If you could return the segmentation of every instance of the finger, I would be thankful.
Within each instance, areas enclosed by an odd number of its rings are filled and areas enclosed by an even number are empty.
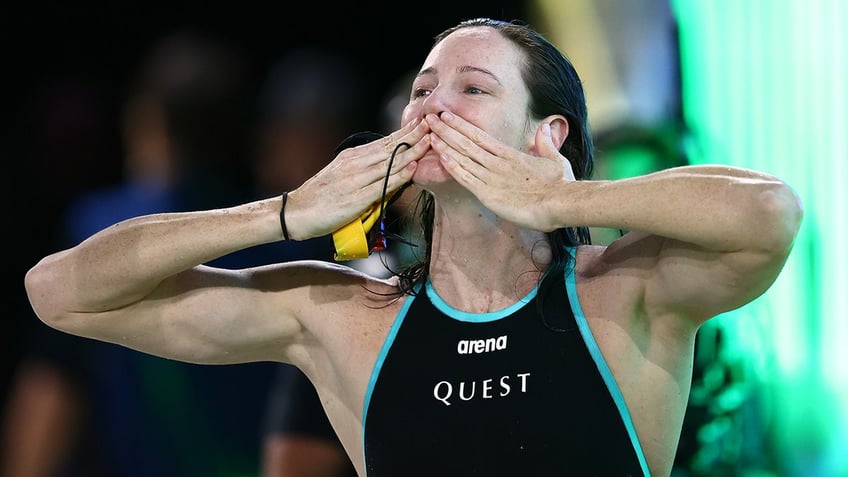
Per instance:
[[[427,116],[427,121],[433,131],[451,148],[463,155],[471,157],[476,157],[485,151],[477,145],[477,141],[485,141],[485,133],[475,126],[463,121],[468,126],[461,130],[448,123],[435,114],[431,114]],[[449,112],[443,112],[441,116],[448,119],[452,119],[456,117]],[[485,156],[482,160],[486,160]]]
[[[415,129],[417,125],[415,121],[411,121],[400,129],[386,136],[368,131],[363,132],[352,135],[351,137],[357,136],[357,142],[341,150],[337,155],[340,161],[355,161],[361,165],[368,165],[375,164],[383,160],[386,156],[390,155],[399,141],[397,138],[406,136],[411,131]],[[363,139],[370,136],[376,137],[363,143]]]
[[[370,183],[383,180],[390,165],[393,169],[406,166],[410,161],[420,158],[429,146],[429,138],[421,145],[421,139],[426,136],[427,126],[419,127],[421,122],[411,122],[391,134],[362,145],[347,149],[341,152],[337,158],[338,166],[342,170],[341,174],[355,180],[357,184]],[[413,149],[413,154],[400,154],[404,149]],[[410,142],[414,143],[412,148],[404,146]],[[405,141],[398,141],[396,137],[403,137]]]
[[[410,163],[394,172],[390,176],[386,188],[389,193],[393,192],[412,181],[413,176],[417,167],[417,162],[410,162]]]
[[[430,136],[433,148],[439,155],[440,162],[445,169],[459,184],[475,193],[486,182],[480,178],[486,172],[486,168],[462,154],[454,149],[438,136],[434,134]]]
[[[371,170],[385,160],[388,155],[383,144],[386,138],[382,137],[371,142],[343,150],[336,156],[336,161],[343,167],[360,170]]]
[[[495,138],[475,125],[452,113],[446,111],[439,115],[428,115],[428,124],[431,120],[436,124],[430,124],[431,128],[453,147],[459,151],[473,157],[477,157],[481,160],[488,160],[513,157],[515,151],[510,147]],[[487,152],[484,156],[481,152]]]
[[[453,164],[448,164],[446,168],[451,168],[449,171],[455,179],[467,188],[479,187],[483,185],[494,185],[503,180],[504,176],[511,174],[511,170],[516,167],[517,160],[509,160],[505,161],[482,148],[477,146],[468,146],[463,150],[461,145],[457,147],[445,140],[441,135],[431,134],[431,141],[434,150],[439,154],[444,166],[446,160],[450,160]],[[514,151],[504,148],[503,154],[510,156],[514,155]]]
[[[379,184],[387,188],[388,192],[394,190],[411,181],[412,177],[417,166],[417,160],[421,158],[430,148],[430,140],[429,135],[425,135],[411,146],[404,142],[395,145],[395,150],[381,167],[379,179]]]
[[[419,141],[426,133],[427,128],[426,124],[422,125],[423,121],[416,119],[409,122],[399,129],[382,138],[378,141],[384,152],[390,154],[394,151],[398,144],[402,143],[413,144]]]
[[[407,126],[398,131],[401,135],[399,136],[398,143],[404,142],[408,144],[413,145],[420,141],[430,133],[428,122],[416,119],[407,124]]]
[[[446,124],[436,114],[429,114],[426,121],[430,126],[431,132],[431,142],[433,150],[438,153],[443,164],[459,183],[466,186],[474,180],[484,182],[489,163],[492,159],[489,153],[478,146],[461,132]],[[486,134],[474,126],[466,130],[473,134],[478,134],[478,141],[481,134]],[[449,113],[443,111],[442,116],[448,117]],[[446,164],[446,160],[450,160],[451,164]]]
[[[430,149],[430,140],[429,136],[424,136],[417,142],[410,145],[404,142],[396,145],[396,151],[388,158],[383,166],[383,176],[387,173],[394,174],[400,171],[410,164],[421,158]]]

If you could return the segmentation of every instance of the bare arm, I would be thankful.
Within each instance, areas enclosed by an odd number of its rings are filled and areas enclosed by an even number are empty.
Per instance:
[[[121,222],[99,232],[73,248],[58,252],[43,259],[27,273],[26,284],[30,302],[41,319],[51,321],[63,312],[100,312],[126,307],[148,296],[167,278],[203,263],[237,250],[281,239],[279,220],[279,197],[232,208],[198,212],[157,214],[138,217]]]
[[[670,169],[635,178],[615,181],[575,181],[568,163],[557,149],[568,130],[539,126],[528,152],[519,151],[493,138],[475,126],[454,115],[443,115],[441,119],[431,114],[427,119],[437,137],[432,140],[433,148],[441,154],[442,163],[455,179],[498,215],[527,228],[544,231],[571,226],[608,227],[634,231],[610,246],[603,256],[602,271],[627,270],[641,277],[642,288],[637,299],[652,314],[672,313],[689,316],[697,322],[747,303],[765,291],[775,280],[787,257],[799,227],[802,215],[801,205],[794,191],[782,181],[765,173],[728,166],[689,166]]]
[[[800,203],[791,188],[773,176],[749,170],[724,166],[689,166],[657,172],[637,178],[614,181],[589,181],[577,182],[561,189],[551,197],[552,211],[563,222],[628,229],[634,231],[610,245],[602,257],[606,265],[644,269],[644,300],[649,312],[672,312],[689,316],[697,322],[746,304],[764,292],[775,280],[790,252],[802,215]]]
[[[235,251],[282,239],[280,196],[228,208],[195,212],[156,214],[126,220],[103,230],[74,247],[45,257],[27,272],[25,283],[30,303],[41,320],[53,327],[70,333],[116,343],[153,354],[192,362],[215,363],[273,359],[298,332],[303,312],[318,313],[311,304],[310,288],[319,284],[321,293],[334,293],[324,284],[351,284],[342,267],[314,262],[294,263],[243,270],[216,269],[201,264]],[[390,146],[399,138],[415,146],[399,153],[387,187],[393,191],[409,180],[414,172],[414,162],[426,149],[426,124],[409,125],[390,137],[342,152],[333,162],[290,194],[286,214],[289,236],[298,240],[327,234],[356,217],[380,196]]]
[[[39,318],[52,327],[74,334],[117,343],[157,355],[195,362],[216,362],[224,356],[236,361],[254,358],[248,346],[255,337],[243,332],[270,320],[259,313],[264,309],[257,304],[252,322],[243,322],[246,329],[236,334],[232,320],[244,319],[248,313],[240,309],[259,294],[255,291],[258,271],[241,271],[214,269],[200,264],[233,251],[279,239],[281,235],[279,223],[279,197],[226,209],[186,213],[157,214],[130,219],[102,230],[75,247],[45,257],[26,274],[26,286],[30,301]],[[264,329],[272,338],[293,327],[282,325],[276,330]]]

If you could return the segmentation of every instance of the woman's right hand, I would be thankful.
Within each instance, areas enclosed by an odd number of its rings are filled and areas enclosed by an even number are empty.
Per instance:
[[[411,180],[418,161],[430,147],[429,127],[425,121],[414,121],[389,135],[366,144],[346,149],[340,152],[334,160],[288,195],[284,213],[289,237],[294,240],[302,240],[329,234],[353,220],[381,197],[389,161],[397,145],[401,143],[409,144],[409,148],[400,147],[394,158],[387,188],[387,196]]]

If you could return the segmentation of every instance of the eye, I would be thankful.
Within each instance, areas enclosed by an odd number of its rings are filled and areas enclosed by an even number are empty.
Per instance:
[[[473,86],[468,86],[470,87],[465,88],[465,92],[469,94],[477,95],[478,94],[485,94],[485,92],[481,89],[477,87]]]
[[[432,91],[424,88],[414,88],[412,92],[411,97],[413,99],[415,99],[427,96],[428,96],[431,92]]]

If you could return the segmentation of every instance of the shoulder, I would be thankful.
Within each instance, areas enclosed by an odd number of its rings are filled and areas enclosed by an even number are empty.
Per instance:
[[[285,310],[296,319],[291,342],[286,348],[286,361],[296,365],[309,376],[318,387],[333,380],[321,370],[336,369],[338,375],[357,376],[356,380],[366,381],[370,368],[366,363],[373,363],[402,305],[408,297],[398,287],[396,278],[380,279],[339,263],[318,261],[298,261],[252,269],[251,273],[255,275],[269,274],[269,277],[256,278],[263,283],[255,284],[253,288],[282,287],[283,291],[271,293],[272,300],[263,304],[274,310]]]
[[[667,270],[670,263],[680,258],[662,259],[662,253],[665,239],[653,235],[631,232],[608,246],[582,246],[577,249],[575,268],[575,283],[581,306],[588,320],[616,324],[629,333],[643,332],[646,322],[662,323],[663,326],[648,326],[652,333],[659,333],[667,337],[673,335],[688,340],[695,328],[689,312],[689,302],[695,302],[694,294],[706,295],[705,286],[685,288],[690,278]]]
[[[650,276],[654,261],[651,255],[636,252],[642,245],[633,244],[626,246],[622,243],[615,243],[611,246],[591,245],[577,246],[575,254],[574,277],[581,306],[588,317],[596,316],[609,318],[635,316],[643,314],[640,308],[644,294],[645,284]]]
[[[626,273],[631,276],[642,277],[652,269],[656,264],[664,239],[654,235],[630,232],[608,245],[583,245],[576,247],[575,259],[576,263],[576,273],[591,276],[597,276],[620,273]]]

